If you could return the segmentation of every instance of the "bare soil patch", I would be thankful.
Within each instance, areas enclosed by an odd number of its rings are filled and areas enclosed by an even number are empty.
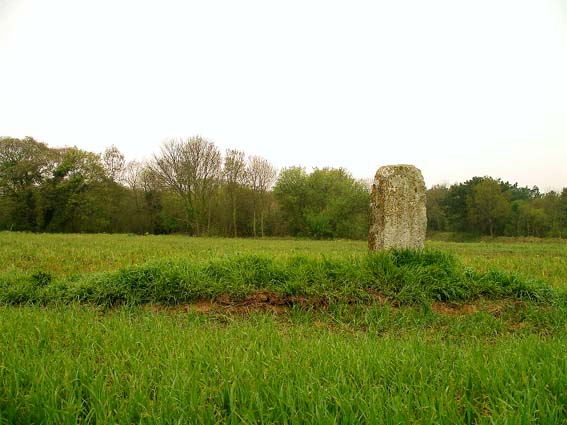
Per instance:
[[[480,300],[474,303],[464,303],[464,304],[445,302],[433,302],[431,308],[437,314],[449,316],[460,316],[474,314],[480,311],[486,312],[496,317],[500,317],[504,310],[511,305],[517,305],[521,303],[520,301],[500,300]]]
[[[288,295],[284,295],[267,291],[258,291],[247,296],[243,299],[233,299],[228,294],[224,294],[213,300],[200,300],[190,304],[170,305],[172,306],[160,305],[153,305],[146,307],[153,312],[169,312],[169,313],[194,311],[204,314],[218,312],[230,312],[238,314],[245,314],[257,311],[270,311],[277,314],[281,314],[285,313],[295,306],[299,306],[305,308],[325,308],[328,303],[324,298],[318,297],[311,297]]]
[[[226,293],[213,300],[200,300],[193,303],[174,305],[150,305],[144,308],[156,313],[179,313],[192,311],[203,314],[220,313],[248,314],[254,312],[271,312],[275,314],[285,314],[295,307],[310,309],[326,309],[329,304],[325,298],[304,296],[286,295],[268,291],[259,291],[249,295],[242,299],[235,299]],[[431,309],[436,314],[446,316],[461,316],[474,314],[480,311],[484,311],[498,318],[504,309],[510,305],[510,301],[502,300],[497,301],[487,300],[480,300],[474,303],[432,302]],[[398,303],[377,292],[368,292],[374,302],[383,305],[388,305],[394,308],[399,308]]]

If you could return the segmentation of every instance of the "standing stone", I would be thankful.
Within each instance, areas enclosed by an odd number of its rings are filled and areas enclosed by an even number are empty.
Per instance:
[[[426,206],[425,185],[423,177],[419,169],[411,165],[392,165],[379,168],[375,176],[371,198],[371,224],[368,237],[369,250],[379,250],[393,248],[423,249],[424,245],[427,221],[426,214]]]

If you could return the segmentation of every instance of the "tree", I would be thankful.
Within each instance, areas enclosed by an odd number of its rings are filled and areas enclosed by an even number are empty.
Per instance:
[[[303,168],[293,167],[282,171],[274,188],[274,194],[278,202],[281,213],[281,219],[287,224],[288,232],[293,235],[308,236],[319,238],[363,238],[367,235],[369,220],[369,193],[364,182],[355,180],[350,174],[343,169],[337,169],[327,168],[314,170],[311,174],[307,174]]]
[[[113,145],[106,149],[101,156],[102,164],[108,178],[113,182],[121,182],[125,171],[125,158],[123,154]]]
[[[510,203],[506,196],[502,192],[499,182],[491,178],[485,178],[473,187],[472,194],[467,197],[468,216],[471,224],[479,226],[484,231],[488,230],[490,236],[494,236],[496,230],[506,219],[510,212]]]
[[[304,168],[300,167],[289,167],[282,170],[274,187],[273,192],[279,207],[281,223],[284,223],[284,232],[293,236],[306,236],[307,232],[307,227],[303,213],[307,205],[307,180],[308,176]]]
[[[261,236],[264,237],[264,215],[266,207],[265,203],[266,199],[266,194],[275,181],[277,173],[274,167],[264,158],[257,156],[253,156],[248,158],[247,169],[247,174],[248,184],[253,193],[253,236],[257,237],[256,226],[256,214],[257,208],[259,205],[260,213],[260,222]]]
[[[177,231],[183,231],[186,227],[186,223],[183,218],[185,211],[183,203],[175,193],[171,191],[168,192],[162,184],[161,178],[149,164],[142,164],[139,176],[139,180],[140,190],[142,194],[142,210],[144,217],[143,223],[149,233],[158,234],[170,233],[174,229]],[[166,224],[166,221],[172,221],[163,217],[170,215],[168,210],[164,205],[164,199],[170,194],[182,203],[182,210],[177,221],[176,225]]]
[[[127,228],[129,232],[133,232],[141,234],[146,233],[161,233],[157,229],[161,230],[161,226],[156,225],[153,212],[154,210],[161,211],[161,200],[154,196],[156,187],[158,192],[162,191],[157,182],[157,178],[152,175],[151,169],[147,163],[136,161],[130,161],[125,166],[122,176],[122,180],[128,191],[131,213]],[[147,201],[156,199],[159,201],[154,203]]]
[[[45,183],[42,189],[41,207],[42,215],[42,228],[51,231],[75,232],[84,231],[91,232],[112,230],[109,226],[111,219],[110,204],[106,201],[109,197],[108,187],[105,183],[106,176],[99,155],[73,147],[54,150],[56,157],[55,166],[51,176]]]
[[[245,184],[246,180],[246,169],[245,156],[244,152],[236,150],[228,149],[225,156],[223,174],[226,187],[232,210],[232,225],[234,237],[237,237],[237,207],[236,209],[237,192],[241,186]]]
[[[154,156],[152,170],[164,186],[176,193],[183,202],[186,215],[186,231],[189,232],[194,219],[194,213],[193,190],[194,182],[191,181],[191,174],[190,169],[192,165],[186,146],[186,142],[180,140],[173,139],[163,142],[160,148],[160,153]]]
[[[567,235],[567,188],[564,188],[561,193],[560,198],[561,229],[562,229],[560,236]]]
[[[447,197],[449,193],[449,189],[444,185],[436,185],[426,191],[427,209],[427,228],[436,231],[447,231],[447,220],[444,206]]]
[[[344,168],[325,168],[314,170],[307,178],[307,203],[304,214],[308,229],[308,235],[317,238],[354,238],[361,239],[366,237],[369,225],[370,201],[369,193],[364,182],[355,180]]]
[[[442,206],[447,222],[448,230],[456,232],[469,232],[474,231],[474,226],[471,226],[468,210],[468,198],[472,195],[473,187],[484,179],[480,177],[473,177],[473,178],[463,183],[451,185],[447,194],[443,201]]]
[[[540,208],[544,216],[544,220],[542,228],[542,237],[562,237],[564,222],[561,199],[561,195],[553,190],[542,195],[533,201],[534,205]]]
[[[109,227],[112,204],[109,200],[110,198],[104,169],[99,155],[73,147],[56,150],[59,158],[50,181],[58,196],[59,202],[53,206],[55,211],[55,223],[61,230],[75,232],[86,231],[90,232],[111,231]],[[61,208],[62,204],[66,208]]]
[[[220,167],[220,153],[213,143],[199,136],[195,136],[185,141],[172,139],[163,143],[159,154],[154,156],[152,168],[165,186],[177,194],[183,203],[186,215],[186,229],[197,235],[201,234],[202,222],[205,215],[204,211],[207,207],[207,202],[214,187],[218,182]]]
[[[16,230],[37,230],[37,200],[39,188],[49,174],[53,163],[52,153],[46,145],[28,137],[21,139],[5,137],[0,137],[0,227]]]
[[[195,203],[198,211],[198,231],[203,228],[206,220],[207,233],[210,233],[211,223],[211,206],[212,196],[219,183],[221,176],[221,154],[217,147],[211,142],[199,136],[195,136],[190,139],[188,145],[189,157],[192,163],[191,171],[192,173],[191,178],[194,182]]]
[[[532,188],[526,187],[519,187],[517,183],[512,184],[508,182],[504,182],[498,179],[502,192],[506,193],[510,201],[513,202],[519,200],[529,201],[536,198],[540,197],[540,192],[538,186],[533,186]]]

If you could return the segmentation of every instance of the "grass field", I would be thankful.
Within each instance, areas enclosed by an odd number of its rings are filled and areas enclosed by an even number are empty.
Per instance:
[[[80,235],[45,235],[0,233],[0,292],[7,294],[12,286],[35,294],[24,302],[5,297],[0,310],[0,423],[473,423],[567,423],[567,244],[561,241],[500,241],[468,243],[428,242],[429,255],[368,258],[365,242],[339,241],[198,239],[179,236]],[[174,282],[185,282],[180,305],[175,298],[158,298],[155,291],[171,291]],[[118,304],[105,302],[115,286],[124,297]],[[81,293],[81,304],[66,295]],[[316,297],[318,291],[328,296],[323,302]],[[236,295],[234,299],[223,299],[224,292]],[[96,289],[103,286],[105,299]]]
[[[194,238],[183,236],[80,235],[42,234],[28,234],[0,232],[0,276],[37,270],[49,271],[55,275],[68,276],[103,271],[109,271],[162,258],[188,258],[211,257],[241,253],[258,253],[276,256],[288,256],[298,254],[335,256],[365,255],[368,245],[363,241],[318,241],[283,239],[242,239]],[[527,242],[501,241],[491,242],[457,243],[450,242],[428,241],[426,246],[455,253],[464,265],[486,270],[493,268],[518,272],[527,276],[546,280],[554,286],[567,285],[567,241],[532,240]]]

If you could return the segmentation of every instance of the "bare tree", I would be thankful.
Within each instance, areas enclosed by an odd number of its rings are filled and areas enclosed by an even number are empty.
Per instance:
[[[182,200],[186,216],[186,230],[189,231],[193,218],[193,209],[191,191],[191,185],[189,180],[188,163],[183,140],[171,139],[163,142],[160,148],[159,154],[155,154],[151,166],[151,168],[158,177],[161,183],[170,190],[172,191]]]
[[[152,168],[160,178],[164,185],[178,195],[183,202],[186,214],[187,230],[199,235],[201,231],[201,225],[206,209],[208,214],[208,225],[210,225],[210,196],[220,176],[221,155],[217,147],[211,142],[199,136],[194,136],[186,140],[171,139],[162,144],[159,155],[154,155]]]
[[[141,210],[140,194],[143,190],[144,177],[144,173],[147,169],[148,165],[142,162],[133,160],[127,163],[124,169],[122,176],[122,180],[126,187],[128,187],[132,192],[134,196],[135,207],[138,212]]]
[[[113,182],[121,182],[125,168],[125,159],[124,155],[120,152],[116,146],[112,145],[112,146],[106,149],[101,156],[101,160],[106,174]]]
[[[187,144],[188,156],[192,165],[191,168],[191,180],[194,182],[193,189],[195,199],[194,201],[199,213],[197,224],[199,232],[199,221],[203,223],[206,219],[207,229],[207,233],[210,233],[211,219],[211,203],[213,193],[218,184],[221,177],[221,153],[215,145],[199,136],[195,136],[190,139]]]
[[[264,158],[257,156],[252,156],[248,158],[247,169],[247,182],[253,193],[253,234],[255,238],[257,234],[256,227],[256,213],[258,206],[260,211],[260,220],[261,236],[264,237],[264,218],[266,193],[274,183],[277,175],[275,168]]]
[[[246,182],[246,173],[247,169],[246,165],[244,152],[236,150],[228,149],[225,156],[223,175],[232,209],[232,228],[233,226],[234,237],[237,237],[237,213],[236,206],[237,192],[240,186],[244,185]]]
[[[127,188],[134,190],[140,189],[141,179],[141,174],[146,165],[139,161],[134,160],[127,163],[124,169],[123,177],[123,181]]]

